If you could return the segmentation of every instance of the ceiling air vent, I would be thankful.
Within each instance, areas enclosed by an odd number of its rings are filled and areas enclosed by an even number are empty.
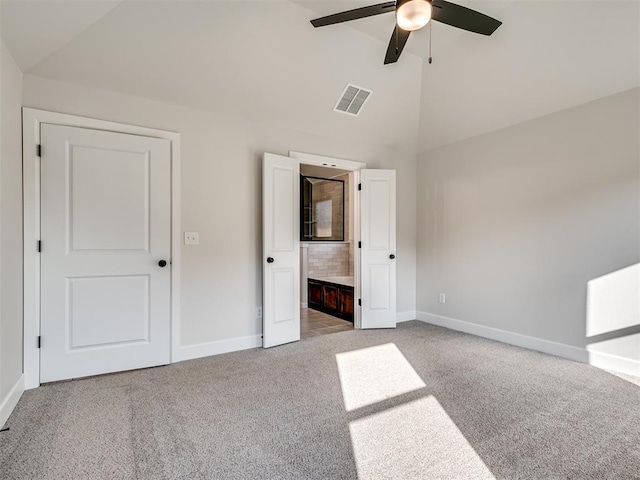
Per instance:
[[[363,88],[348,84],[344,90],[333,111],[335,111],[355,116],[358,116],[362,108],[373,92]]]

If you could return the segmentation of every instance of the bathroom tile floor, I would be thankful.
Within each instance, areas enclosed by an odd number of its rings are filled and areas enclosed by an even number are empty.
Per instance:
[[[322,335],[346,331],[353,330],[353,325],[352,323],[309,308],[301,308],[301,339]]]

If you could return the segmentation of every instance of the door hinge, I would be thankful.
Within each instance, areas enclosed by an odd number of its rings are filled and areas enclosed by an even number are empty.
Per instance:
[[[358,299],[358,305],[361,306],[362,305],[361,300],[362,299]]]
[[[360,182],[358,185],[358,190],[361,191],[362,189],[362,185]]]
[[[37,339],[37,348],[40,349],[41,347],[41,336],[38,336]]]
[[[39,252],[40,253],[42,248],[42,244],[41,240],[38,240],[37,243],[37,252]]]
[[[36,155],[39,157],[41,157],[41,145],[39,144],[37,145],[36,146]]]
[[[358,241],[358,248],[362,248],[361,245],[361,241]]]

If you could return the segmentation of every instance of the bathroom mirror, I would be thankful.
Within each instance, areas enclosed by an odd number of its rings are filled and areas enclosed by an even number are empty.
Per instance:
[[[301,200],[301,241],[344,241],[344,181],[338,180],[301,175],[301,186],[300,190]]]

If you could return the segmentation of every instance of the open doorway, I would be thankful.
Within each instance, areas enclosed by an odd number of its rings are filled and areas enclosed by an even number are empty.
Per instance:
[[[301,284],[301,181],[300,173],[302,165],[312,165],[352,171],[353,181],[349,188],[350,210],[355,213],[351,226],[354,251],[353,260],[353,325],[360,329],[396,328],[396,213],[395,170],[367,169],[363,163],[289,151],[289,157],[268,153],[263,154],[263,199],[263,347],[267,348],[301,340],[301,292],[307,291],[307,309],[309,305],[309,293]],[[333,236],[333,225],[330,232],[324,231],[319,237],[326,235]],[[327,229],[330,223],[324,220],[322,228]]]
[[[300,168],[300,328],[300,339],[352,330],[354,326],[355,312],[355,259],[354,210],[351,191],[355,181],[355,175],[353,171],[301,163]]]

